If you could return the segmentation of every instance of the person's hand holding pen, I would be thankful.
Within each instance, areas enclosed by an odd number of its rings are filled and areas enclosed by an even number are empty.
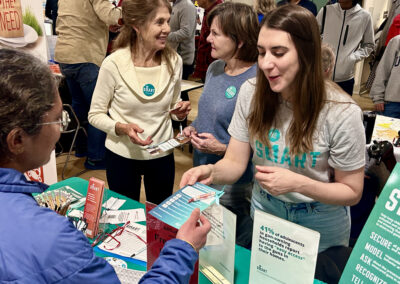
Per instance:
[[[177,239],[180,239],[188,243],[198,252],[205,245],[207,238],[208,233],[211,229],[211,225],[207,219],[200,214],[199,208],[195,208],[188,219],[181,227],[178,232],[176,236]]]
[[[169,112],[171,114],[172,114],[176,115],[179,120],[183,120],[189,113],[191,109],[190,101],[180,101],[180,102],[176,104],[174,109]]]
[[[138,136],[138,133],[142,133],[145,131],[142,129],[137,125],[133,123],[128,123],[128,124],[117,122],[115,126],[115,131],[117,135],[128,135],[132,143],[144,146],[149,145],[153,142],[153,141],[149,135],[145,140],[143,140]]]

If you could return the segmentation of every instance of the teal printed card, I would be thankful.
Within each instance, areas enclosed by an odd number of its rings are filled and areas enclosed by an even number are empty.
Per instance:
[[[385,284],[394,283],[400,283],[400,164],[397,163],[390,176],[361,233],[354,248],[343,273],[339,283],[343,284],[352,283],[360,284],[375,283],[381,283]]]

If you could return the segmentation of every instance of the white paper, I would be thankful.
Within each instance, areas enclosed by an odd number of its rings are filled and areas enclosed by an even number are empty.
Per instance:
[[[82,211],[75,209],[73,210],[68,213],[68,217],[78,218],[82,218],[83,216],[83,211]]]
[[[114,233],[113,235],[116,240],[110,237],[106,238],[99,246],[100,249],[112,252],[112,253],[127,257],[130,257],[147,262],[147,256],[146,231],[146,226],[139,224],[134,223],[130,223],[123,231],[119,236],[118,233]]]
[[[139,208],[141,209],[119,210],[105,210],[99,222],[101,223],[118,224],[125,223],[129,221],[132,223],[137,222],[146,221],[145,213],[143,208]]]
[[[112,210],[118,210],[126,201],[126,200],[113,197],[110,197],[102,206],[107,209]]]
[[[320,236],[319,232],[314,231],[299,225],[255,209],[250,270],[250,279],[249,283],[289,283],[302,283],[306,284],[313,283]]]

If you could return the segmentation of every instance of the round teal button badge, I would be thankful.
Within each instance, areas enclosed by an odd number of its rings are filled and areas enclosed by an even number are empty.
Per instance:
[[[235,86],[231,86],[227,88],[225,92],[225,97],[229,99],[232,99],[234,96],[235,98],[235,96],[237,92],[237,90]]]
[[[143,86],[143,92],[146,96],[150,96],[154,95],[155,91],[155,87],[151,84],[147,84]]]

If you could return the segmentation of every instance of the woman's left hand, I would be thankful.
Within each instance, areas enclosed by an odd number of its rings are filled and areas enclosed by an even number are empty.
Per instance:
[[[267,189],[270,194],[274,196],[285,194],[291,192],[297,192],[297,189],[301,187],[304,183],[307,177],[293,172],[289,170],[284,168],[267,166],[262,166],[256,165],[255,167],[257,171],[255,178],[259,183],[261,187]]]
[[[191,109],[190,101],[182,101],[176,104],[174,109],[170,111],[170,114],[172,114],[176,115],[178,119],[183,120],[189,113]]]
[[[200,151],[206,153],[214,154],[218,155],[222,155],[225,153],[227,146],[224,144],[220,142],[210,133],[199,133],[196,135],[192,134],[191,137],[191,142],[193,146],[194,147]]]

